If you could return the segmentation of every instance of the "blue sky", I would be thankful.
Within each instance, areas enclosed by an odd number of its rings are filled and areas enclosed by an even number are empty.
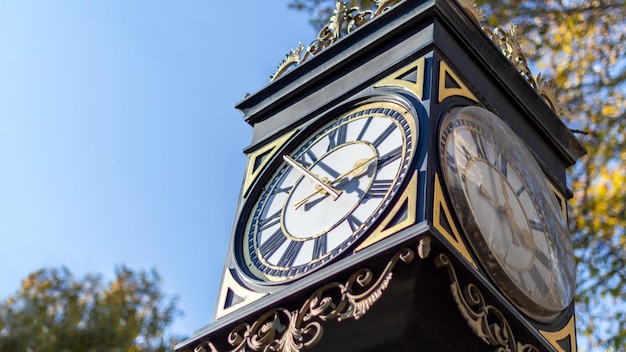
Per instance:
[[[125,264],[133,269],[156,269],[162,275],[164,292],[179,296],[179,305],[186,315],[177,320],[173,331],[187,336],[210,322],[245,165],[242,149],[249,144],[252,130],[233,107],[247,92],[254,92],[264,86],[285,54],[300,42],[309,43],[317,35],[307,22],[306,15],[287,9],[287,0],[274,1],[142,0],[47,1],[9,0],[0,3],[0,250],[0,300],[15,292],[26,275],[42,267],[67,266],[74,274],[99,273],[110,279],[116,264]]]

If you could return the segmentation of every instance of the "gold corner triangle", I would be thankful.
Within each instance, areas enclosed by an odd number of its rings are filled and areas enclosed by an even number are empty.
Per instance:
[[[418,172],[415,171],[403,193],[380,224],[355,250],[355,253],[394,234],[410,226],[415,224],[417,216],[417,194]],[[404,207],[406,210],[406,214],[404,218],[399,221],[395,222],[396,218]]]
[[[402,87],[407,89],[414,93],[418,97],[422,99],[423,95],[425,71],[425,58],[422,57],[417,60],[403,67],[374,85],[375,88],[384,87]],[[415,83],[410,80],[403,79],[410,74],[415,74]]]
[[[478,100],[451,69],[443,60],[441,60],[439,70],[438,97],[438,102],[440,103],[449,97],[454,96],[459,96],[467,98],[472,100],[478,103]],[[446,78],[449,77],[458,87],[446,87]]]
[[[234,278],[227,268],[224,273],[223,281],[220,290],[215,313],[215,319],[218,319],[239,309],[267,295],[267,293],[262,293],[249,290],[241,286]],[[229,294],[235,294],[238,298],[238,302],[229,306],[227,301]]]
[[[567,201],[566,197],[550,182],[549,183],[557,201],[562,211],[563,218],[564,218],[566,222],[568,218]]]
[[[450,210],[445,200],[438,174],[435,172],[434,179],[434,183],[433,220],[434,226],[452,246],[456,249],[458,253],[462,255],[474,268],[478,269],[477,265],[464,242],[452,218]],[[446,221],[449,226],[451,234],[441,222],[443,215]]]
[[[294,130],[280,137],[261,148],[250,153],[248,157],[243,189],[243,194],[246,194],[251,185],[264,168],[272,159],[276,153],[298,130]]]
[[[575,318],[573,314],[568,323],[562,329],[557,331],[551,332],[540,330],[539,331],[542,336],[559,352],[577,352],[576,330],[575,323]],[[568,339],[569,337],[569,350],[564,349],[562,345],[558,343]]]

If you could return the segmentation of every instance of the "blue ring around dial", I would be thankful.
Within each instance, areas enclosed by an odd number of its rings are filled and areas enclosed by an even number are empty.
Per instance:
[[[414,119],[405,108],[398,104],[387,102],[366,104],[322,127],[291,153],[291,157],[341,191],[342,195],[335,200],[323,192],[316,193],[315,184],[283,161],[259,196],[249,216],[244,235],[243,257],[247,268],[254,278],[266,281],[285,281],[295,279],[322,266],[340,255],[361,238],[379,218],[400,188],[408,173],[417,137],[417,130]],[[311,221],[310,226],[321,226],[311,218],[317,216],[318,222],[328,221],[328,225],[317,230],[308,231],[303,235],[289,233],[284,224],[286,213],[295,214],[302,211],[302,229],[306,229],[306,222]],[[311,200],[295,210],[292,201],[287,209],[288,198],[297,191],[311,195]],[[354,169],[358,169],[348,176],[337,179]],[[360,162],[370,161],[360,169]],[[331,215],[320,218],[326,212]],[[323,165],[328,160],[332,165]]]

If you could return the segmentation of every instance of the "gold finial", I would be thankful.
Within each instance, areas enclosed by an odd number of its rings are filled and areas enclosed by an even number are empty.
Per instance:
[[[520,45],[516,26],[512,26],[508,31],[498,28],[491,29],[483,25],[485,11],[478,8],[474,0],[458,0],[459,4],[464,8],[470,17],[483,31],[500,50],[505,57],[512,63],[521,75],[537,92],[546,103],[558,114],[560,112],[557,106],[556,83],[552,80],[547,80],[539,74],[535,77],[528,66],[527,61]]]
[[[279,65],[275,74],[270,77],[270,81],[274,81],[285,73],[306,61],[310,56],[314,56],[333,44],[343,36],[349,34],[356,29],[382,14],[397,4],[401,0],[373,0],[376,10],[362,10],[358,7],[348,7],[344,1],[336,1],[336,7],[328,23],[319,33],[317,39],[307,46],[306,51],[301,42],[296,50],[292,49],[283,61]],[[507,31],[497,28],[491,29],[483,25],[485,11],[477,7],[475,0],[457,0],[470,17],[501,51],[504,56],[511,62],[522,76],[537,92],[550,107],[558,114],[559,110],[557,106],[556,85],[554,81],[545,79],[539,75],[535,78],[531,72],[520,46],[517,34],[517,27],[513,26]]]
[[[485,19],[485,15],[484,17],[485,11],[483,10],[478,8],[474,0],[458,0],[459,3],[473,19],[477,25],[481,26],[481,22]]]
[[[311,56],[315,55],[327,48],[333,44],[342,37],[349,34],[356,29],[360,27],[389,9],[401,0],[373,0],[376,6],[376,10],[362,10],[358,7],[348,7],[344,1],[336,1],[336,7],[326,26],[318,33],[318,38],[308,45],[305,51],[302,43],[296,50],[292,49],[283,61],[279,65],[275,74],[270,77],[270,81],[273,81],[281,76],[286,72],[303,63]]]
[[[557,103],[556,84],[552,79],[547,80],[539,74],[535,77],[528,66],[527,61],[519,43],[519,39],[516,26],[512,26],[508,31],[498,28],[492,29],[485,27],[482,28],[494,44],[500,49],[502,53],[515,67],[520,74],[551,108],[558,114],[559,110]]]
[[[292,66],[300,64],[301,60],[301,54],[304,49],[303,45],[300,41],[298,48],[290,50],[290,53],[287,54],[285,59],[280,63],[276,72],[271,77],[271,81],[280,76]]]
[[[561,112],[557,104],[558,99],[557,94],[557,89],[556,82],[551,79],[546,79],[539,74],[538,73],[536,80],[536,87],[534,87],[547,104],[558,114],[562,113]]]

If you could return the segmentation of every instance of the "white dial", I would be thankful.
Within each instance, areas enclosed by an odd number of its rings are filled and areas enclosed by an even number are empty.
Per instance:
[[[469,242],[488,273],[503,291],[519,309],[536,320],[551,321],[571,303],[575,278],[575,270],[572,246],[564,217],[545,175],[529,150],[515,134],[499,117],[484,109],[477,107],[466,107],[453,110],[447,114],[442,123],[440,143],[440,155],[443,172],[452,202]]]
[[[283,281],[296,278],[335,258],[361,237],[373,224],[398,191],[409,169],[417,137],[417,132],[413,118],[402,105],[387,102],[366,104],[327,124],[316,132],[291,153],[281,155],[283,161],[260,193],[251,211],[242,236],[243,257],[246,268],[255,278],[267,281]]]

